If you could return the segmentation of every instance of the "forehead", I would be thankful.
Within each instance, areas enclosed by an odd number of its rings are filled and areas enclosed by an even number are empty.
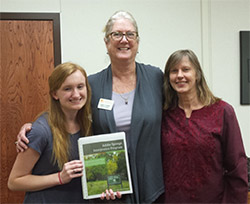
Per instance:
[[[191,64],[191,62],[188,56],[184,55],[186,56],[184,56],[180,59],[179,63],[184,63]]]
[[[169,68],[172,69],[180,69],[184,67],[189,67],[195,69],[195,67],[190,60],[189,57],[184,55],[185,56],[179,57],[181,58],[177,57],[176,60],[175,58]]]
[[[182,56],[181,58],[177,58],[174,64],[176,65],[174,66],[182,66],[186,65],[187,67],[187,65],[192,66],[193,66],[193,65],[190,60],[188,56]]]
[[[79,70],[77,70],[71,74],[67,77],[63,83],[64,84],[77,82],[75,83],[84,82],[85,82],[85,77],[81,71]]]
[[[129,19],[124,19],[125,18],[121,19],[117,19],[116,22],[115,20],[113,26],[112,31],[131,31],[135,30],[135,29],[132,23]]]

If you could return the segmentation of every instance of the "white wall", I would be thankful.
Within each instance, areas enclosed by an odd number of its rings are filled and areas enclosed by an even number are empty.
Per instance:
[[[236,114],[238,118],[242,133],[244,143],[248,157],[250,155],[250,105],[240,105],[240,76],[239,35],[239,30],[246,30],[250,31],[250,0],[212,0],[211,4],[211,72],[210,83],[214,94],[229,102],[235,109]]]
[[[193,50],[199,58],[203,66],[206,77],[211,88],[215,95],[221,97],[234,107],[241,127],[245,147],[248,156],[250,156],[250,106],[240,106],[240,99],[239,36],[239,30],[250,30],[250,0],[129,0],[125,1],[121,0],[1,0],[0,9],[1,12],[61,12],[61,29],[62,61],[72,61],[77,63],[84,67],[89,74],[97,72],[104,68],[109,64],[109,60],[103,40],[104,35],[102,31],[109,17],[116,11],[121,9],[131,12],[137,21],[139,27],[140,41],[139,53],[137,57],[137,61],[158,66],[163,69],[169,55],[174,51],[178,49],[188,48]]]
[[[109,64],[109,60],[103,39],[104,35],[102,31],[109,17],[116,11],[121,9],[131,12],[137,21],[139,27],[140,41],[139,53],[137,57],[137,61],[145,63],[149,63],[163,68],[170,53],[176,49],[190,47],[200,54],[201,50],[200,9],[200,2],[197,0],[168,0],[166,4],[166,0],[129,0],[125,1],[111,0],[70,0],[61,0],[62,4],[61,8],[62,14],[62,27],[63,59],[66,61],[71,60],[79,63],[89,70],[88,73],[94,73],[105,67]],[[174,44],[173,39],[177,38],[178,39]],[[182,22],[185,18],[186,23]]]

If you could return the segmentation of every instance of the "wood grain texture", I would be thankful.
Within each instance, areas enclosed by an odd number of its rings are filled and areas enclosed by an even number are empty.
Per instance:
[[[1,48],[0,67],[0,119],[1,157],[1,203],[21,203],[23,200],[24,192],[10,192],[7,187],[7,180],[16,156],[16,152],[14,143],[20,128],[24,123],[34,121],[36,115],[40,112],[47,108],[49,95],[48,94],[48,78],[53,70],[54,66],[53,33],[53,21],[30,21],[1,20],[0,23]]]
[[[250,192],[248,192],[248,202],[246,203],[250,204]]]

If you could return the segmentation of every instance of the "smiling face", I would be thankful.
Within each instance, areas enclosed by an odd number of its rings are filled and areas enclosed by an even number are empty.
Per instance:
[[[59,101],[62,109],[65,113],[70,111],[70,112],[74,111],[74,112],[79,110],[85,105],[87,98],[87,93],[86,80],[84,76],[81,71],[77,70],[67,77],[58,90],[53,93],[53,97],[54,99]]]
[[[179,94],[197,94],[196,85],[196,73],[195,69],[193,65],[190,61],[188,57],[189,56],[183,56],[180,62],[170,69],[169,78],[170,83],[173,89]]]
[[[110,56],[111,62],[134,61],[137,53],[138,47],[138,43],[139,45],[138,39],[132,40],[133,39],[128,40],[124,35],[121,40],[115,40],[110,37],[112,36],[109,36],[109,38],[105,40],[105,41],[109,56]],[[129,19],[121,18],[122,19],[118,19],[114,22],[113,27],[111,32],[120,32],[125,33],[131,31],[133,32],[136,31],[132,23]]]

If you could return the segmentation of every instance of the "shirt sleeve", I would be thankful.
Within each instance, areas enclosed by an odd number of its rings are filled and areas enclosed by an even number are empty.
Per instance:
[[[28,146],[36,151],[41,155],[41,154],[45,148],[48,142],[49,131],[49,127],[46,120],[43,116],[41,116],[32,124],[32,128],[30,132],[27,135],[28,140],[29,138],[29,142]]]
[[[232,107],[227,103],[224,110],[223,134],[223,142],[224,164],[225,174],[224,173],[225,181],[225,187],[223,199],[223,203],[247,203],[248,186],[248,182],[247,180],[248,176],[247,169],[247,158],[244,149],[243,143],[239,126],[235,113]]]

